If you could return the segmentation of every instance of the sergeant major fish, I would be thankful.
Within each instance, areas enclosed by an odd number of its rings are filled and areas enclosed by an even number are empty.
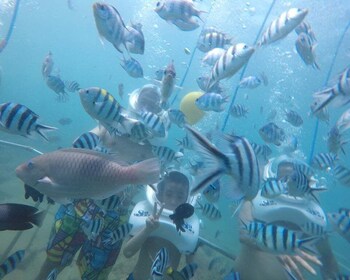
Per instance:
[[[228,36],[224,33],[216,31],[209,31],[211,32],[206,32],[200,35],[199,39],[197,43],[197,47],[200,51],[204,52],[208,52],[216,48],[220,48],[223,49],[227,45],[232,44],[232,39],[227,37]]]
[[[317,40],[313,31],[309,23],[304,20],[304,21],[299,24],[295,29],[295,32],[299,35],[300,33],[304,33],[308,35],[310,38],[312,42],[318,41]]]
[[[156,5],[155,12],[163,19],[167,21],[170,21],[179,19],[185,21],[186,21],[192,17],[197,17],[201,19],[199,15],[203,12],[198,10],[194,7],[194,6],[192,1],[188,0],[166,0],[162,1],[158,1]]]
[[[16,267],[23,259],[25,254],[25,250],[20,250],[18,251],[17,251],[8,257],[4,262],[0,264],[0,279],[1,279],[6,275],[13,271]]]
[[[32,132],[36,132],[46,140],[48,141],[47,136],[41,130],[56,130],[57,128],[37,123],[39,116],[24,105],[19,104],[11,102],[6,103],[0,104],[0,129],[9,133],[20,135],[26,137],[30,137]]]
[[[108,246],[113,245],[118,242],[118,241],[123,239],[128,236],[133,226],[132,224],[128,223],[124,223],[116,229],[112,231],[106,231],[106,233],[104,235],[103,241],[104,246]]]
[[[69,199],[82,199],[86,198],[95,199],[104,199],[125,189],[127,185],[152,184],[158,181],[160,172],[158,160],[154,158],[137,163],[132,165],[126,166],[118,164],[112,157],[98,152],[81,149],[63,149],[52,152],[43,154],[32,159],[20,165],[16,169],[16,175],[26,184],[32,187],[41,193],[46,195],[58,202],[65,203],[69,202]]]
[[[131,57],[128,59],[127,59],[124,57],[123,57],[120,64],[124,70],[128,73],[128,75],[134,78],[142,78],[143,76],[143,69],[140,63],[135,59]]]
[[[57,76],[49,75],[46,80],[46,83],[48,87],[52,90],[58,95],[58,99],[56,99],[60,102],[65,102],[68,100],[68,96],[66,92],[65,91],[65,85],[64,83],[59,76]]]
[[[266,143],[272,143],[276,145],[276,146],[280,146],[281,144],[285,139],[285,133],[283,129],[279,127],[275,124],[275,123],[271,122],[259,129],[259,134]]]
[[[151,267],[151,276],[152,280],[159,280],[163,279],[163,275],[165,272],[169,262],[169,254],[166,248],[162,247],[157,253],[153,263]]]
[[[239,87],[253,89],[259,86],[263,83],[266,87],[268,84],[268,79],[264,72],[257,76],[249,76],[245,77],[240,81],[239,86]]]
[[[215,65],[215,64],[219,59],[226,51],[225,49],[221,48],[214,48],[206,53],[201,62],[211,66]]]
[[[296,8],[292,8],[287,11],[282,13],[279,17],[272,22],[263,35],[262,38],[258,44],[258,46],[266,45],[272,43],[285,37],[304,20],[309,10],[305,9]]]
[[[290,123],[291,124],[296,127],[300,127],[303,123],[303,119],[302,118],[296,111],[290,110],[285,110],[286,114],[286,121]]]
[[[142,24],[140,23],[132,23],[131,26],[126,27],[128,32],[126,33],[125,40],[125,44],[129,52],[136,54],[144,54],[145,46],[145,42],[144,35],[142,31]]]
[[[312,65],[312,67],[317,69],[320,70],[320,68],[315,59],[315,51],[316,45],[313,45],[310,38],[307,34],[303,33],[300,33],[295,43],[295,46],[298,53],[306,65]]]
[[[220,94],[218,94],[213,92],[209,92],[204,94],[195,100],[195,103],[197,107],[203,111],[208,111],[221,112],[225,110],[224,106],[226,102],[227,104],[229,98],[228,96],[224,96],[224,97]]]

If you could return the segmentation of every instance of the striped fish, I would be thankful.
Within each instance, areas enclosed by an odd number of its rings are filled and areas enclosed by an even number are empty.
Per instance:
[[[75,148],[89,149],[92,150],[96,148],[100,143],[100,141],[101,141],[99,136],[92,132],[86,132],[81,135],[73,141],[72,146]]]
[[[128,75],[134,78],[142,78],[143,76],[143,69],[140,63],[135,59],[131,57],[128,59],[127,59],[124,57],[123,57],[120,64],[124,70],[128,73]]]
[[[151,112],[143,112],[141,115],[141,119],[144,125],[150,130],[152,135],[156,137],[165,137],[166,133],[166,130],[165,125],[161,117]]]
[[[208,186],[203,190],[203,194],[206,198],[208,202],[213,203],[217,202],[220,196],[220,181],[218,180],[216,180]]]
[[[155,9],[154,9],[157,14],[163,19],[167,21],[177,20],[179,19],[185,21],[189,20],[192,16],[200,18],[200,13],[201,15],[202,11],[198,10],[194,7],[193,2],[188,0],[166,0],[162,2],[158,1]]]
[[[193,148],[193,144],[189,137],[188,136],[187,134],[182,140],[176,139],[177,143],[177,145],[181,146],[182,148],[192,150]]]
[[[166,269],[169,262],[169,255],[167,249],[163,247],[157,253],[151,268],[151,276],[152,280],[159,280],[163,279],[163,275]]]
[[[244,105],[238,104],[239,105],[235,105],[231,107],[230,112],[231,116],[236,117],[234,118],[239,118],[246,117],[244,118],[248,117],[246,116],[249,111]]]
[[[186,123],[186,119],[185,114],[181,111],[177,109],[169,109],[168,111],[168,115],[171,122],[177,125],[178,127],[183,128]]]
[[[286,121],[288,122],[295,127],[299,127],[303,124],[303,120],[301,116],[295,111],[291,110],[285,110],[286,116]]]
[[[265,145],[260,145],[253,142],[251,142],[251,145],[257,157],[261,157],[264,161],[267,161],[269,156],[272,154],[272,150],[268,146],[264,144]]]
[[[318,224],[314,223],[310,221],[302,225],[302,231],[308,234],[308,235],[315,236],[323,236],[328,232],[326,232],[324,227]]]
[[[337,165],[333,170],[334,174],[334,176],[338,182],[345,186],[350,186],[350,170],[347,168],[341,165]]]
[[[220,85],[219,82],[216,83],[209,88],[207,88],[210,78],[209,76],[201,76],[196,79],[197,84],[201,90],[205,91],[206,92],[222,93],[223,91],[223,90]]]
[[[93,4],[93,9],[94,17],[97,29],[100,36],[110,42],[118,51],[122,53],[121,45],[123,44],[125,46],[126,39],[126,35],[128,31],[125,25],[121,16],[115,7],[107,4],[98,2]]]
[[[224,49],[225,45],[231,44],[232,39],[231,38],[227,38],[227,35],[221,32],[213,31],[214,32],[209,32],[204,34],[200,36],[198,41],[197,43],[197,47],[200,51],[204,52],[208,52],[216,48]],[[224,54],[223,52],[222,55]]]
[[[208,111],[221,112],[225,110],[224,106],[229,100],[229,96],[223,96],[220,94],[212,92],[209,92],[202,95],[194,101],[196,105],[200,110],[204,111]]]
[[[120,205],[121,201],[120,196],[118,195],[113,195],[105,199],[101,200],[94,200],[94,203],[98,206],[104,210],[115,210]]]
[[[333,227],[341,236],[349,242],[350,242],[350,218],[347,216],[343,214],[337,213],[328,213],[327,216]]]
[[[0,104],[0,129],[9,133],[20,135],[26,137],[30,137],[32,132],[36,132],[46,140],[48,141],[47,137],[42,130],[56,130],[57,128],[37,123],[39,116],[35,113],[25,106],[20,104],[11,102]]]
[[[285,193],[286,193],[287,189],[286,184],[275,178],[269,178],[263,183],[261,191],[261,195],[268,198],[273,198]]]
[[[140,23],[132,23],[131,26],[127,26],[128,31],[125,38],[125,44],[127,48],[130,53],[139,54],[144,54],[145,45],[145,41],[144,36],[142,29],[142,24]]]
[[[260,128],[259,130],[259,134],[263,140],[267,143],[272,143],[276,145],[276,146],[280,146],[281,144],[285,139],[285,133],[283,129],[277,126],[274,122],[271,122],[266,125]]]
[[[204,206],[198,202],[198,206],[199,205],[203,215],[204,216],[211,220],[217,220],[221,218],[222,216],[220,210],[214,205],[210,203],[205,203]]]
[[[88,221],[83,224],[82,227],[83,232],[84,232],[89,240],[95,240],[102,230],[104,225],[104,219],[102,218],[96,218]]]
[[[227,50],[225,54],[222,55],[212,68],[211,73],[210,79],[207,85],[207,89],[211,88],[214,84],[223,79],[232,77],[243,65],[247,63],[251,56],[254,52],[254,48],[247,45],[243,43],[239,43],[232,46]]]
[[[65,91],[65,85],[64,83],[59,76],[57,76],[49,75],[46,79],[46,83],[48,87],[52,90],[58,95],[57,100],[60,102],[64,102],[68,101],[69,98],[66,92]]]
[[[315,106],[318,105],[313,103],[310,105],[311,113],[309,113],[310,116],[313,111],[314,113],[313,112],[313,116],[314,116],[320,120],[327,123],[328,125],[330,117],[328,108],[326,107],[328,106],[323,107],[323,108],[316,112],[314,112],[315,111]]]
[[[249,76],[245,77],[240,81],[239,86],[239,87],[243,88],[254,89],[261,85],[261,84],[265,84],[263,85],[266,86],[268,85],[268,79],[266,75],[262,72],[259,76]]]
[[[337,83],[331,87],[325,89],[321,91],[317,92],[313,94],[313,100],[312,109],[313,114],[317,113],[318,111],[322,109],[329,104],[333,102],[338,106],[346,105],[350,100],[350,68],[348,67],[342,72],[337,80]]]
[[[302,33],[304,33],[308,35],[312,41],[313,42],[317,41],[317,40],[313,31],[310,24],[304,20],[304,21],[299,24],[295,29],[295,31],[298,35]]]
[[[287,11],[282,13],[279,17],[272,22],[263,35],[261,40],[257,45],[260,46],[270,44],[285,37],[297,27],[304,19],[308,13],[307,9],[292,8]]]
[[[83,89],[79,91],[81,102],[86,112],[93,118],[97,120],[112,134],[119,133],[120,126],[126,127],[128,123],[132,122],[132,120],[125,117],[126,111],[117,101],[111,94],[104,89],[99,88],[95,87]]]
[[[204,64],[206,64],[210,66],[214,66],[215,64],[219,59],[226,51],[225,49],[221,48],[214,48],[212,49],[206,53],[207,54],[203,57],[202,62]]]
[[[23,259],[25,254],[25,250],[21,250],[17,251],[8,257],[0,266],[0,279],[1,279],[6,275],[13,271],[16,267]]]
[[[104,233],[103,242],[104,246],[108,246],[112,245],[128,236],[131,230],[133,225],[129,223],[125,223],[123,224],[113,231],[107,231]]]
[[[310,65],[315,69],[321,70],[320,69],[320,68],[316,61],[315,56],[315,49],[317,45],[313,45],[311,39],[308,35],[304,33],[300,33],[295,43],[295,45],[297,52],[306,65]]]
[[[344,146],[344,145],[348,143],[348,140],[345,140],[343,136],[344,136],[343,133],[341,133],[336,125],[334,125],[328,133],[327,136],[327,147],[329,151],[330,152],[336,154],[339,152],[340,149],[345,155]]]
[[[146,140],[152,137],[150,130],[141,122],[135,122],[132,126],[130,130],[129,137],[132,141],[142,144]]]
[[[228,135],[223,135],[222,138],[220,150],[210,143],[207,139],[194,129],[186,125],[189,134],[194,140],[195,148],[202,156],[205,162],[205,166],[208,166],[207,170],[203,170],[203,174],[207,174],[193,186],[191,193],[194,194],[201,190],[211,183],[218,179],[224,174],[232,176],[236,183],[231,186],[233,190],[237,188],[242,192],[246,199],[250,200],[254,198],[259,190],[260,178],[258,162],[255,154],[247,138]]]
[[[183,276],[186,279],[184,280],[188,280],[192,278],[192,276],[193,278],[196,270],[197,270],[198,266],[196,263],[190,263],[188,264],[184,267],[182,268],[180,272]]]
[[[170,148],[165,146],[154,146],[153,145],[152,150],[153,155],[158,157],[162,163],[164,165],[168,164],[175,160],[177,161],[181,158],[183,157],[183,153],[179,152],[176,152]]]
[[[78,82],[74,81],[65,81],[64,84],[66,89],[70,92],[75,92],[80,90],[81,88]]]
[[[337,155],[332,153],[318,153],[318,154],[314,156],[311,162],[311,166],[314,168],[318,169],[323,170],[329,169],[334,167],[335,163],[338,159]]]

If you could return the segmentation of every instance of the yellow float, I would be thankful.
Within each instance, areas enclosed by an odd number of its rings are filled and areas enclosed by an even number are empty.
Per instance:
[[[188,124],[192,125],[196,123],[200,120],[201,120],[205,113],[199,109],[198,108],[195,103],[196,99],[203,95],[205,93],[201,92],[191,92],[189,93],[183,97],[180,103],[180,110],[185,114],[186,118]]]

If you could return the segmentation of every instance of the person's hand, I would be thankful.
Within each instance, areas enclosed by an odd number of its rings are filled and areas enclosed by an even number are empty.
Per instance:
[[[157,211],[157,204],[155,201],[152,215],[147,218],[146,221],[146,229],[148,232],[152,232],[153,231],[159,227],[159,218],[164,208],[164,204],[161,205],[159,211]]]
[[[281,255],[277,257],[278,259],[288,272],[294,275],[295,278],[299,280],[303,280],[305,279],[302,273],[302,269],[307,271],[313,275],[317,275],[316,271],[315,270],[310,264],[315,264],[321,266],[322,266],[322,264],[318,259],[318,258],[305,252],[301,250],[299,250],[298,255],[291,256],[289,255]]]

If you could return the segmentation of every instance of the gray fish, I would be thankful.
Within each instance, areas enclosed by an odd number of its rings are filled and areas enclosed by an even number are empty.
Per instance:
[[[143,69],[140,63],[135,59],[131,57],[128,59],[127,60],[124,56],[120,64],[124,70],[128,73],[128,75],[134,78],[142,78],[143,76]]]
[[[296,111],[290,110],[285,110],[286,114],[286,121],[290,123],[291,124],[296,127],[300,127],[303,123],[303,119],[302,118]]]
[[[216,83],[209,88],[207,88],[210,78],[209,76],[201,76],[196,79],[196,81],[200,89],[206,92],[222,93],[223,91],[223,90],[220,85],[219,82]]]
[[[186,123],[186,119],[185,114],[181,111],[177,109],[169,109],[168,112],[169,118],[171,122],[175,124],[181,128],[183,128]]]
[[[58,95],[58,99],[57,100],[61,102],[65,102],[68,100],[68,96],[66,92],[65,91],[65,85],[64,83],[59,76],[57,76],[49,75],[46,80],[46,83],[48,87],[52,90]]]
[[[224,106],[229,100],[229,96],[223,96],[220,94],[212,92],[207,92],[195,100],[195,103],[198,108],[203,111],[208,111],[221,112],[225,110]]]
[[[200,18],[200,13],[201,15],[202,11],[197,10],[194,6],[192,1],[184,0],[167,0],[162,2],[158,1],[156,5],[155,12],[163,19],[167,21],[175,20],[179,19],[185,21],[189,20],[192,16]]]
[[[65,84],[65,88],[70,92],[75,92],[80,90],[81,89],[79,83],[75,81],[65,81],[64,84]]]
[[[312,41],[313,42],[317,41],[317,40],[313,31],[310,24],[304,20],[304,21],[299,24],[295,29],[295,32],[299,35],[300,33],[304,33],[308,35]]]
[[[268,79],[266,75],[262,72],[260,75],[256,76],[249,76],[245,77],[240,81],[239,86],[239,87],[244,88],[254,89],[263,84],[266,86],[268,85]]]
[[[224,33],[216,31],[211,31],[213,32],[206,32],[201,35],[197,43],[197,47],[200,51],[204,52],[208,52],[216,48],[219,48],[224,49],[226,45],[227,45],[231,44],[232,39],[227,37],[228,36]]]
[[[162,78],[161,91],[161,107],[164,108],[167,106],[168,99],[169,99],[174,89],[176,80],[176,72],[174,64],[174,63],[173,59],[167,66],[165,70]]]
[[[320,169],[321,170],[325,170],[334,167],[335,163],[338,159],[337,155],[332,153],[317,153],[313,158],[311,162],[311,166],[314,168]]]
[[[0,104],[0,129],[9,133],[20,135],[26,137],[30,137],[32,132],[36,132],[46,140],[48,141],[47,136],[41,130],[56,130],[57,128],[37,123],[39,116],[24,105],[19,104],[11,102],[6,103]]]
[[[142,25],[141,23],[137,23],[126,27],[128,32],[126,32],[125,39],[125,43],[126,47],[130,53],[139,54],[144,54],[145,46],[145,42],[144,35],[142,31]]]
[[[275,123],[271,122],[259,129],[259,134],[265,142],[275,144],[276,146],[280,146],[282,141],[286,140],[285,139],[285,134],[284,130],[276,125]]]
[[[230,112],[231,116],[235,117],[236,118],[240,118],[245,117],[245,119],[248,112],[249,112],[248,107],[247,109],[244,105],[238,104],[239,105],[235,105],[231,107]]]
[[[302,59],[306,65],[312,65],[312,67],[317,69],[320,70],[320,68],[315,59],[315,51],[316,45],[313,45],[311,40],[309,36],[308,35],[304,33],[300,33],[295,43],[296,49],[299,55]]]
[[[13,271],[16,267],[23,259],[25,254],[25,250],[21,250],[17,251],[8,257],[1,265],[0,263],[0,279],[1,279],[6,275]]]
[[[96,199],[104,199],[125,189],[127,185],[152,184],[158,181],[160,172],[158,160],[154,158],[140,162],[136,164],[128,166],[120,165],[110,156],[98,152],[81,149],[62,149],[52,152],[43,154],[28,161],[20,165],[16,169],[16,175],[26,184],[40,192],[59,202],[67,202],[71,199],[83,199],[87,198]]]
[[[57,121],[62,125],[68,125],[72,123],[72,119],[70,118],[61,118]]]
[[[340,149],[345,155],[344,145],[347,144],[348,140],[345,140],[343,136],[344,136],[339,130],[335,124],[328,133],[327,142],[328,151],[337,155]]]
[[[53,66],[54,64],[51,51],[49,51],[49,52],[45,58],[42,65],[42,74],[43,78],[46,78],[51,75],[52,69],[53,71]]]
[[[200,26],[197,20],[193,18],[189,18],[186,20],[181,19],[177,18],[178,19],[174,19],[170,21],[181,30],[184,31],[192,31],[196,29]]]
[[[334,168],[333,173],[334,171],[334,176],[338,182],[345,186],[350,186],[350,170],[347,168],[341,165],[338,165]]]

